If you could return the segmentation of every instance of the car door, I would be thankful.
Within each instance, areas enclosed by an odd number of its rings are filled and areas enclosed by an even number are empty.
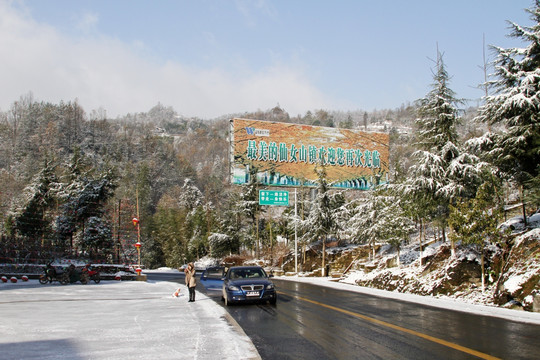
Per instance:
[[[220,292],[221,294],[223,283],[223,278],[225,274],[225,267],[212,267],[204,270],[201,276],[200,281],[207,291],[212,292]]]

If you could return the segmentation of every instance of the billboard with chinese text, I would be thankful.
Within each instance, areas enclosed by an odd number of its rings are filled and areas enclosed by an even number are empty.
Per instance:
[[[317,175],[315,171],[316,166],[325,166],[327,178],[333,187],[366,190],[388,182],[389,156],[389,134],[345,129],[235,118],[231,122],[230,134],[231,146],[231,181],[235,184],[243,184],[249,182],[250,169],[256,169],[257,181],[263,185],[276,186],[315,186]]]

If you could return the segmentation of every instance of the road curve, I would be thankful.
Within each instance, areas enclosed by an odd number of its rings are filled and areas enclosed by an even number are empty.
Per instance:
[[[359,293],[276,279],[275,282],[279,291],[278,305],[274,306],[265,304],[227,307],[230,313],[253,341],[263,359],[443,359],[536,359],[540,351],[540,326],[516,322],[493,317],[475,315]]]

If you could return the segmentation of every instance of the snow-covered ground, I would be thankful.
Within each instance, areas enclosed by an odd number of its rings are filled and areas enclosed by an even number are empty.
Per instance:
[[[224,309],[202,293],[197,293],[195,303],[188,303],[186,286],[181,286],[180,297],[175,298],[171,295],[178,287],[177,282],[103,281],[99,284],[41,285],[36,280],[15,283],[0,283],[0,359],[206,359],[210,360],[225,359],[261,359],[249,338]]]
[[[420,244],[416,238],[401,248],[398,265],[396,249],[388,244],[382,244],[374,259],[368,259],[367,255],[356,260],[351,269],[340,281],[344,283],[366,286],[398,292],[424,295],[433,298],[430,294],[436,294],[437,298],[469,304],[476,304],[492,306],[504,304],[503,307],[522,307],[528,309],[538,308],[540,289],[533,283],[540,273],[540,260],[538,251],[540,243],[540,227],[540,214],[535,214],[528,218],[529,231],[524,226],[522,218],[518,216],[501,224],[501,228],[512,228],[516,236],[508,258],[503,258],[504,252],[502,246],[490,245],[485,247],[484,252],[491,258],[486,258],[486,266],[494,264],[496,270],[503,260],[507,263],[500,279],[498,273],[491,272],[491,268],[487,267],[486,272],[488,276],[483,292],[482,288],[480,270],[481,258],[477,249],[457,243],[455,256],[450,257],[450,244],[432,240],[429,244],[424,242],[420,253]],[[348,248],[334,249],[326,250],[329,255],[334,253],[343,254],[361,249]],[[429,239],[435,239],[435,234],[429,234]],[[425,260],[420,264],[420,257]]]

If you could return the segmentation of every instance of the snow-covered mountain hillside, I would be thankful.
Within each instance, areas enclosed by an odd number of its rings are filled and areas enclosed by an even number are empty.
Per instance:
[[[500,227],[512,227],[513,233],[506,244],[491,245],[485,248],[485,287],[482,291],[480,254],[473,247],[457,244],[455,256],[452,256],[450,243],[433,240],[420,251],[420,245],[416,240],[401,248],[399,266],[396,253],[388,244],[377,246],[375,258],[370,257],[370,248],[366,245],[328,248],[327,253],[330,273],[337,281],[391,291],[444,298],[460,299],[467,302],[540,312],[540,213],[529,217],[526,229],[517,217],[509,220]],[[306,251],[306,262],[302,265],[303,276],[320,276],[320,262],[314,251]],[[289,259],[283,267],[285,273],[293,271],[294,260]]]

